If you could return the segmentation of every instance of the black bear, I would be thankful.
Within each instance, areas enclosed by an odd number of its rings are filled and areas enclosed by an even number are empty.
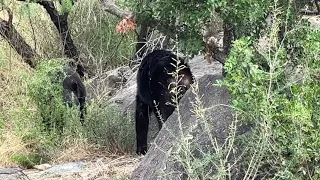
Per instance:
[[[63,87],[61,96],[62,96],[64,103],[71,107],[74,102],[80,106],[80,121],[83,126],[86,110],[85,106],[86,102],[86,89],[81,79],[79,74],[70,67],[65,65],[64,68],[60,70],[56,71],[51,71],[46,74],[50,77],[50,81],[52,88],[56,87],[61,86]],[[52,98],[56,95],[49,91],[44,93],[47,95],[45,102],[47,106],[42,107],[45,109],[40,110],[41,115],[45,130],[49,132],[55,128],[60,135],[63,132],[64,122],[63,112],[57,112],[53,109],[51,109],[55,102]],[[72,93],[76,96],[73,101]]]
[[[171,91],[174,87],[178,89],[178,102],[181,98],[194,82],[194,78],[189,67],[182,58],[178,57],[170,51],[162,50],[155,50],[147,55],[142,61],[137,74],[137,89],[136,102],[135,123],[137,143],[137,148],[136,152],[138,155],[147,153],[147,138],[149,122],[149,113],[154,112],[158,120],[159,125],[159,129],[161,129],[163,121],[166,121],[168,117],[172,114],[175,109],[175,104],[173,100],[175,94]]]
[[[63,96],[64,102],[68,104],[69,107],[71,107],[73,102],[72,99],[72,94],[73,92],[76,97],[76,105],[79,105],[80,107],[80,121],[83,126],[84,122],[84,116],[86,111],[85,106],[86,100],[85,102],[86,93],[86,89],[78,73],[74,71],[70,68],[65,66],[64,71],[67,75],[64,79],[62,85],[63,83]]]

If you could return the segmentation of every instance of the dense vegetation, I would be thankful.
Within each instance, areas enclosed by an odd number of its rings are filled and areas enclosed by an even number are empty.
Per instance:
[[[196,53],[201,50],[201,27],[214,14],[215,18],[219,18],[223,21],[224,27],[230,28],[229,34],[233,41],[231,51],[225,65],[227,76],[225,80],[219,84],[228,88],[232,92],[234,108],[241,114],[240,122],[250,124],[253,132],[234,138],[235,143],[234,147],[226,147],[222,155],[204,154],[201,159],[194,158],[191,165],[187,163],[185,169],[194,178],[205,179],[209,178],[218,179],[222,177],[262,178],[289,179],[320,179],[319,169],[320,147],[319,139],[320,101],[319,72],[320,68],[319,53],[319,29],[311,27],[306,20],[302,20],[299,11],[309,2],[305,1],[255,1],[251,0],[229,1],[219,0],[217,1],[188,1],[188,3],[163,1],[143,1],[133,5],[139,15],[159,23],[153,26],[163,33],[171,34],[156,26],[164,26],[160,23],[166,22],[170,30],[177,38],[180,44],[179,49],[186,53]],[[217,159],[225,159],[229,154],[230,148],[234,150],[239,149],[245,149],[241,156],[236,159],[233,166],[223,164],[216,176],[204,171],[217,166]],[[264,36],[268,39],[266,47],[261,48],[257,46],[259,38]],[[224,28],[224,45],[227,54],[230,40],[226,36],[228,32]],[[232,171],[238,167],[242,167],[240,172]],[[272,18],[271,22],[267,23],[266,17]],[[178,160],[184,162],[183,156]]]
[[[89,83],[92,77],[102,75],[106,70],[123,65],[128,65],[131,58],[137,50],[134,44],[137,40],[153,41],[155,37],[165,35],[169,40],[169,47],[191,56],[204,52],[203,27],[215,26],[224,32],[223,51],[228,55],[225,66],[227,77],[217,85],[226,87],[231,91],[233,107],[240,115],[240,122],[248,124],[252,127],[251,132],[238,137],[230,136],[235,143],[230,147],[222,147],[221,154],[207,154],[201,158],[195,157],[191,160],[194,164],[185,168],[190,176],[195,179],[215,179],[240,177],[244,179],[264,178],[273,179],[320,179],[320,173],[320,62],[320,31],[301,18],[299,11],[309,2],[296,0],[243,0],[231,1],[225,0],[179,1],[128,0],[116,1],[116,5],[133,14],[137,29],[126,33],[116,32],[116,25],[125,17],[101,10],[102,3],[97,0],[79,0],[75,2],[71,0],[54,1],[58,14],[67,16],[71,36],[79,54],[75,56],[69,56],[61,42],[63,34],[55,29],[51,19],[38,2],[33,1],[29,3],[10,0],[3,2],[3,9],[10,9],[8,21],[10,25],[10,10],[13,15],[12,23],[27,44],[33,49],[32,56],[37,65],[32,69],[18,62],[24,59],[22,54],[15,50],[14,42],[0,30],[5,41],[1,41],[0,64],[0,166],[16,163],[29,167],[35,164],[53,160],[68,148],[83,148],[79,144],[98,147],[111,153],[132,153],[134,141],[133,124],[131,120],[121,114],[117,108],[93,99],[88,106],[88,116],[84,128],[78,123],[78,110],[63,105],[61,96],[61,86],[52,81],[68,59],[82,60],[90,75],[84,82]],[[231,150],[245,149],[231,166],[225,160]],[[64,129],[63,133],[56,131],[45,131],[43,122],[52,124],[53,129],[60,126]],[[206,171],[217,162],[221,162],[215,175],[208,177]],[[263,36],[267,43],[262,49],[257,44]],[[3,11],[0,18],[7,19],[7,14]],[[240,167],[241,171],[232,171]]]
[[[79,123],[79,112],[76,107],[67,108],[62,100],[62,88],[58,74],[62,72],[63,66],[73,60],[63,52],[64,48],[59,38],[59,34],[47,13],[39,4],[11,1],[4,1],[2,6],[11,10],[11,12],[2,11],[1,18],[9,22],[7,13],[12,13],[13,17],[12,22],[17,31],[36,53],[33,61],[38,62],[35,68],[29,68],[27,64],[23,64],[24,58],[19,51],[15,51],[14,41],[4,41],[11,37],[7,37],[1,41],[0,82],[0,133],[0,167],[9,166],[15,163],[30,167],[36,164],[55,161],[71,161],[79,158],[83,158],[92,153],[96,153],[99,148],[101,152],[108,154],[125,154],[130,153],[134,143],[133,121],[122,115],[117,107],[108,105],[104,101],[100,101],[108,92],[101,93],[87,106],[87,118],[84,128]],[[134,42],[132,34],[120,34],[116,32],[115,27],[120,20],[116,17],[107,14],[101,10],[99,2],[95,0],[77,2],[72,6],[66,1],[62,1],[62,5],[55,1],[59,14],[69,12],[69,28],[81,58],[85,60],[84,64],[90,68],[92,78],[98,77],[110,69],[124,64],[128,64],[128,60],[134,51],[130,44]],[[106,84],[97,84],[95,88],[103,89]],[[87,85],[93,80],[86,78],[84,83]],[[52,128],[46,129],[46,125]]]

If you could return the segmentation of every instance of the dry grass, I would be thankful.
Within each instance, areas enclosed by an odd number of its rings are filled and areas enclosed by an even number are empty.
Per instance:
[[[27,147],[26,149],[27,144],[23,142],[22,143],[21,137],[16,135],[10,131],[5,131],[7,132],[1,132],[2,134],[0,141],[0,167],[10,167],[14,165],[15,164],[11,161],[11,157],[16,154],[19,153],[27,153],[28,151]]]
[[[27,95],[27,83],[26,79],[28,76],[32,76],[32,69],[24,63],[20,55],[7,43],[5,39],[0,38],[0,129],[0,167],[6,167],[15,166],[16,164],[12,162],[11,156],[19,154],[29,154],[32,149],[30,147],[30,143],[39,143],[30,141],[24,142],[23,138],[29,135],[33,128],[35,119],[27,118],[24,113],[27,111],[32,112],[36,110],[34,106]],[[36,49],[38,54],[49,57],[51,56],[48,54],[43,54],[41,47],[50,48],[50,53],[59,51],[56,49],[52,51],[53,47],[60,47],[56,44],[59,40],[57,33],[52,36],[52,29],[48,28],[48,24],[53,27],[49,17],[40,6],[36,7],[37,12],[41,12],[39,15],[32,17],[32,12],[23,12],[22,6],[11,2],[10,7],[14,14],[13,22],[15,27],[21,34],[32,48]],[[72,142],[70,148],[62,152],[66,155],[74,155],[73,157],[69,156],[69,161],[77,159],[81,159],[87,148],[87,143]],[[4,19],[8,19],[8,15],[6,11],[0,11],[0,18]],[[66,160],[67,158],[60,155],[57,160]],[[34,23],[32,28],[30,22]],[[74,151],[71,150],[73,147]]]
[[[139,160],[136,158],[129,156],[120,156],[122,157],[112,158],[106,158],[108,159],[102,158],[98,159],[90,164],[89,165],[88,171],[92,173],[91,179],[92,178],[101,179],[125,179],[130,177],[132,172],[138,164]]]
[[[7,67],[3,67],[5,68],[0,67],[0,109],[5,113],[9,111],[10,110],[15,110],[19,107],[19,103],[21,103],[23,98],[24,95],[25,97],[26,84],[22,78],[21,76],[21,72],[25,72],[26,68],[25,67],[21,65],[21,63],[15,61],[15,62],[10,63],[12,64]]]
[[[4,43],[2,41],[0,45],[2,50],[1,53],[2,57],[0,61],[0,124],[0,128],[2,125],[5,131],[1,131],[0,142],[0,167],[5,167],[13,165],[10,159],[12,156],[18,153],[28,153],[27,147],[26,149],[27,144],[23,142],[21,137],[24,132],[20,131],[18,134],[13,131],[15,124],[13,121],[19,114],[21,104],[28,104],[25,93],[26,88],[26,84],[21,76],[23,72],[31,72],[31,70],[21,62],[21,57],[15,53],[15,51],[10,48]]]
[[[61,163],[79,161],[84,160],[89,161],[97,157],[101,157],[105,152],[96,145],[91,144],[85,139],[81,139],[67,138],[65,142],[64,143],[64,148],[61,148],[56,154],[54,159],[53,157],[52,163],[56,164]]]
[[[18,153],[28,153],[26,146],[29,145],[23,142],[21,136],[24,132],[20,131],[19,135],[13,131],[15,124],[13,121],[19,114],[21,104],[28,104],[26,96],[26,83],[22,77],[22,73],[31,73],[31,69],[23,63],[21,58],[3,39],[0,43],[1,52],[0,61],[0,123],[0,127],[3,126],[3,130],[0,129],[0,167],[7,167],[13,165],[10,158],[14,155]]]
[[[39,138],[37,142],[27,141],[23,141],[23,138],[28,136],[33,129],[37,119],[31,119],[23,114],[27,111],[32,112],[36,111],[35,107],[29,99],[27,95],[27,83],[24,78],[31,76],[33,72],[27,65],[23,63],[20,56],[3,41],[0,44],[0,54],[2,59],[0,61],[0,140],[0,167],[8,167],[17,166],[12,161],[11,157],[14,155],[27,155],[33,150],[30,146],[30,144],[37,146],[40,142],[43,137],[36,136],[35,138]],[[50,163],[56,164],[75,161],[90,161],[99,157],[117,157],[120,155],[114,155],[105,149],[91,143],[87,139],[79,137],[64,137],[62,143],[57,147],[51,147],[45,150],[51,159]],[[26,107],[28,109],[22,109]]]

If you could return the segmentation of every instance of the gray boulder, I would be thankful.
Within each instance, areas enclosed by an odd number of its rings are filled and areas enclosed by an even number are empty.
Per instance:
[[[3,180],[26,180],[29,178],[22,172],[24,171],[20,168],[0,168],[0,179]]]
[[[202,150],[208,149],[212,148],[210,138],[216,138],[218,144],[222,144],[229,135],[229,127],[234,120],[234,114],[229,106],[231,102],[230,94],[227,89],[221,87],[213,86],[213,83],[222,79],[222,75],[205,75],[198,80],[198,90],[189,90],[180,101],[179,114],[177,110],[169,117],[164,127],[158,134],[148,152],[134,171],[131,178],[132,180],[163,179],[186,179],[186,173],[182,165],[177,161],[175,161],[176,157],[175,151],[180,148],[179,143],[182,138],[192,138]],[[194,104],[200,96],[201,98],[201,106],[205,111],[202,118],[197,115],[193,112],[202,113],[195,110]],[[208,137],[209,133],[212,137]]]
[[[123,66],[100,74],[95,77],[93,77],[86,83],[87,93],[87,98],[89,101],[95,99],[100,99],[98,100],[104,99],[108,99],[116,94],[119,90],[123,88],[123,87],[131,76],[132,76],[133,72],[130,68],[129,66]]]
[[[86,166],[87,166],[87,163],[83,162],[71,162],[69,163],[63,164],[59,164],[42,171],[32,174],[33,176],[47,174],[60,174],[65,172],[74,171],[80,170]]]

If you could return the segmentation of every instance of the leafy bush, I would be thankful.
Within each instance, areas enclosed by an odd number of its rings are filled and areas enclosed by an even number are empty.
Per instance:
[[[169,0],[159,1],[143,1],[122,0],[119,3],[133,9],[141,24],[146,23],[163,33],[177,39],[179,41],[178,46],[180,52],[195,55],[202,51],[204,46],[203,37],[203,29],[206,22],[215,18],[221,18],[225,24],[229,24],[233,28],[233,32],[237,38],[245,36],[251,36],[257,38],[259,38],[261,32],[266,26],[266,17],[270,14],[270,10],[274,3],[273,1],[267,0],[258,1],[252,0],[240,0],[236,1],[216,0],[195,1],[193,0],[187,2],[182,0],[175,1],[173,2]]]
[[[270,28],[263,29],[266,33],[266,44],[261,49],[255,46],[258,42],[259,33],[253,31],[254,26],[261,27],[261,20],[267,7],[257,8],[258,17],[254,18],[253,8],[245,9],[246,2],[253,2],[249,7],[259,4],[249,0],[239,1],[239,3],[229,15],[240,13],[241,16],[248,16],[240,20],[234,17],[230,17],[230,21],[234,23],[239,29],[243,28],[243,24],[248,25],[247,34],[240,31],[241,37],[233,42],[233,46],[225,65],[227,77],[216,85],[228,87],[232,95],[232,104],[234,109],[239,115],[236,120],[251,127],[249,132],[235,137],[234,125],[230,127],[230,135],[222,146],[217,145],[215,138],[206,148],[198,142],[191,141],[194,137],[183,137],[180,143],[176,158],[191,179],[320,179],[320,173],[320,96],[320,88],[319,84],[320,74],[320,63],[319,59],[320,49],[320,30],[312,27],[304,21],[295,21],[297,17],[293,17],[290,10],[286,11],[288,17],[281,19],[274,18]],[[290,26],[285,33],[285,43],[278,38],[279,23],[286,23],[290,20]],[[196,106],[194,110],[198,118],[206,123],[206,118],[200,112],[204,109]],[[247,21],[252,18],[256,20],[250,24],[244,23],[240,25],[236,23]],[[200,132],[199,136],[210,136],[210,132]],[[244,10],[248,10],[250,15],[245,14]],[[277,14],[277,10],[273,9],[273,13]],[[234,10],[243,7],[241,11]]]
[[[122,115],[118,108],[109,105],[92,103],[87,105],[87,113],[85,117],[85,123],[82,127],[79,120],[79,111],[77,106],[70,108],[63,103],[62,96],[62,82],[64,75],[61,74],[65,59],[54,59],[43,61],[38,65],[32,79],[31,78],[28,87],[29,91],[28,94],[36,106],[36,111],[32,116],[35,118],[40,128],[33,133],[24,136],[25,141],[30,143],[30,137],[39,141],[32,146],[30,146],[32,154],[36,154],[40,156],[43,161],[52,160],[57,152],[66,149],[70,149],[70,145],[78,139],[83,141],[83,143],[92,146],[97,146],[101,147],[109,152],[122,154],[125,153],[130,153],[133,148],[134,140],[133,122]],[[13,160],[29,166],[34,162],[30,160],[28,153],[25,155],[20,155]],[[91,144],[87,144],[87,140],[89,140]],[[44,128],[50,131],[43,131]]]
[[[37,67],[35,72],[34,77],[30,82],[29,87],[29,95],[37,107],[39,119],[43,124],[46,130],[51,130],[55,131],[57,130],[61,133],[64,127],[65,121],[69,119],[68,114],[68,110],[67,106],[63,103],[62,94],[62,82],[65,75],[63,75],[62,62],[63,59],[57,60],[49,60],[41,62]]]
[[[235,42],[225,67],[228,74],[225,80],[222,84],[228,87],[233,96],[233,105],[242,112],[242,117],[243,121],[250,122],[254,127],[251,134],[241,137],[236,141],[238,146],[246,147],[244,154],[240,161],[241,166],[245,169],[246,176],[251,178],[258,177],[264,177],[282,179],[320,179],[320,156],[319,152],[320,146],[319,136],[320,128],[320,100],[319,73],[320,62],[318,58],[320,44],[318,40],[320,37],[320,31],[306,26],[299,26],[288,34],[288,47],[294,47],[293,51],[288,51],[281,47],[272,47],[263,55],[270,68],[269,70],[263,69],[257,62],[257,57],[250,38],[242,38]]]
[[[210,18],[212,10],[212,7],[210,3],[206,1],[200,1],[192,0],[187,3],[184,1],[155,1],[151,2],[147,1],[142,2],[140,1],[123,0],[119,2],[120,4],[130,8],[135,12],[141,24],[145,23],[149,24],[172,38],[177,38],[179,41],[179,50],[183,53],[188,53],[192,55],[198,54],[199,50],[203,48],[202,34],[201,30],[204,22]]]
[[[28,168],[32,168],[34,165],[42,163],[41,162],[41,156],[40,158],[37,154],[33,154],[31,153],[27,155],[15,155],[11,157],[12,161],[16,163],[20,164],[25,167]]]
[[[48,60],[40,64],[37,68],[34,78],[31,82],[29,87],[30,91],[29,94],[30,96],[37,106],[41,121],[45,123],[44,125],[51,130],[57,128],[61,134],[63,128],[62,136],[66,137],[80,138],[81,136],[89,139],[95,144],[106,147],[108,149],[113,152],[129,152],[132,148],[134,135],[133,132],[133,123],[128,118],[124,117],[116,107],[108,105],[91,103],[87,105],[87,114],[85,118],[85,128],[81,127],[78,114],[77,108],[69,108],[63,103],[62,96],[62,78],[59,79],[59,73],[61,73],[64,58],[59,60]]]
[[[230,2],[223,0],[219,0],[215,1],[209,1],[214,7],[219,9],[219,16],[226,22],[230,23],[234,29],[234,32],[237,37],[249,36],[253,38],[259,38],[261,32],[266,26],[266,22],[265,20],[271,9],[273,1],[267,0],[256,1],[254,0],[239,0],[234,2]]]
[[[93,142],[100,145],[105,147],[109,152],[116,153],[131,153],[134,148],[135,138],[134,124],[132,120],[122,114],[120,110],[117,106],[113,105],[104,105],[92,104],[88,109],[88,115],[85,129],[86,129],[87,138]]]
[[[129,146],[133,144],[133,136],[129,135],[133,126],[130,121],[122,116],[115,108],[95,103],[88,104],[88,114],[86,120],[86,127],[82,127],[79,121],[79,114],[78,107],[69,108],[62,102],[62,88],[60,76],[65,59],[57,59],[45,60],[40,57],[52,58],[61,56],[60,38],[48,15],[42,7],[34,3],[18,3],[9,1],[5,4],[12,8],[14,15],[21,18],[13,18],[14,25],[25,39],[27,43],[35,49],[40,56],[36,60],[39,64],[35,70],[31,70],[21,62],[21,58],[4,40],[1,44],[0,77],[1,86],[0,115],[0,166],[11,166],[12,162],[17,163],[30,167],[38,163],[53,161],[67,149],[73,148],[74,142],[81,144],[81,148],[89,151],[91,147],[102,146],[114,148],[120,148],[114,151],[125,153],[129,152]],[[126,62],[134,47],[130,45],[134,39],[133,34],[123,36],[115,32],[115,27],[119,20],[111,15],[108,15],[101,9],[98,0],[78,1],[71,7],[70,0],[62,0],[62,7],[58,7],[59,13],[70,11],[69,22],[73,37],[82,57],[84,56],[97,68],[96,72],[100,72],[108,68],[117,66]],[[97,117],[98,112],[109,113]],[[92,144],[87,144],[89,138]],[[110,120],[105,123],[105,119]]]

